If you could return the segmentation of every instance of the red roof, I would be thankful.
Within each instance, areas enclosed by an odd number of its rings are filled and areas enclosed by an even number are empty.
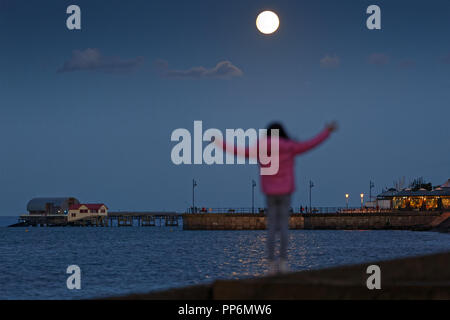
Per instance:
[[[81,206],[85,206],[90,210],[98,210],[103,206],[108,207],[102,203],[98,204],[79,204],[73,205],[68,209],[71,210],[78,210]]]

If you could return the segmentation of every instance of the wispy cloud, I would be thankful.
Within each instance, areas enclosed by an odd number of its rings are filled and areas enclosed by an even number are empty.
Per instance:
[[[405,59],[399,62],[399,67],[403,69],[410,69],[415,67],[416,65],[416,61],[412,59]]]
[[[448,53],[448,54],[441,58],[441,62],[445,64],[450,64],[450,53]]]
[[[372,53],[368,58],[368,63],[373,64],[371,65],[376,65],[380,66],[388,64],[390,61],[390,57],[383,53]]]
[[[243,72],[229,61],[224,61],[218,62],[216,66],[212,68],[206,68],[202,66],[196,67],[192,67],[188,69],[184,70],[178,70],[170,69],[167,61],[163,60],[158,60],[156,63],[159,72],[162,76],[170,78],[187,79],[217,78],[220,79],[228,79],[236,77],[241,77],[243,74]]]
[[[58,72],[64,73],[64,72],[87,71],[91,71],[113,73],[128,73],[138,68],[143,62],[143,57],[138,57],[131,59],[124,59],[116,57],[107,57],[101,54],[101,52],[97,49],[88,48],[84,50],[74,50],[71,58],[65,62],[62,67],[58,69]]]
[[[320,66],[323,68],[331,69],[336,68],[340,66],[340,58],[336,55],[330,56],[332,55],[327,55],[321,59],[320,62]]]

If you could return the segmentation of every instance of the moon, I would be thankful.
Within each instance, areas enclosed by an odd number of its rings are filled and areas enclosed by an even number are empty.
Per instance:
[[[261,33],[266,34],[271,34],[275,32],[278,28],[280,23],[277,14],[271,11],[262,11],[258,16],[256,20],[256,24],[257,28]]]

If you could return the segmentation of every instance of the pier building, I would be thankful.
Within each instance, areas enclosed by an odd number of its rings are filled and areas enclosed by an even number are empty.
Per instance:
[[[90,217],[95,217],[102,216],[106,217],[108,214],[108,209],[106,205],[102,203],[98,204],[77,204],[73,205],[69,208],[68,217],[68,222],[74,221]]]
[[[418,190],[406,189],[398,191],[394,189],[390,189],[377,196],[377,205],[382,208],[390,208],[396,210],[409,210],[422,211],[445,210],[450,210],[450,178],[446,183],[431,190],[427,190],[422,188]]]
[[[34,198],[29,201],[27,205],[27,210],[30,215],[62,215],[67,214],[70,207],[76,205],[80,203],[76,198],[72,197],[44,197],[42,198]]]

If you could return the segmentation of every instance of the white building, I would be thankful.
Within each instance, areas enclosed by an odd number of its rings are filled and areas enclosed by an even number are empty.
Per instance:
[[[100,216],[107,216],[107,213],[108,209],[105,204],[75,204],[77,205],[73,205],[69,208],[68,217],[68,222],[78,220],[89,217]]]

